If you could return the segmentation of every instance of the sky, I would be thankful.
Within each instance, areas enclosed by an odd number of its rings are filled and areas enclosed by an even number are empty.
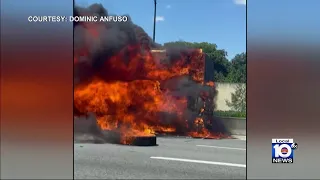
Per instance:
[[[246,8],[245,4],[247,4],[247,30],[248,38],[252,37],[256,39],[273,39],[277,38],[281,39],[296,39],[305,41],[320,43],[320,0],[248,0],[248,2],[240,0],[158,0],[157,16],[159,16],[156,30],[156,41],[161,43],[180,40],[196,42],[204,41],[217,44],[218,48],[227,50],[230,60],[236,53],[246,52]],[[120,14],[129,14],[135,23],[143,27],[148,34],[152,37],[153,19],[153,0],[75,0],[78,4],[86,6],[95,3],[102,3],[111,13]],[[22,0],[1,0],[1,15],[13,16],[14,15],[22,15],[29,16],[31,11],[36,15],[71,15],[72,5],[70,1],[60,0],[56,3],[49,5],[46,1],[40,0],[28,0],[28,3],[20,3]],[[57,14],[57,9],[61,10],[61,14]]]
[[[276,40],[301,42],[310,43],[320,43],[320,0],[252,0],[248,0],[247,7],[248,10],[247,15],[247,27],[248,39],[252,38],[256,39],[260,39],[273,41]]]
[[[156,42],[162,44],[166,42],[177,41],[181,40],[191,42],[207,42],[216,44],[219,49],[225,49],[228,54],[228,59],[232,59],[235,55],[246,51],[246,0],[157,0],[157,13],[156,36]],[[75,3],[82,6],[87,6],[96,3],[101,3],[111,14],[122,15],[129,14],[131,17],[134,23],[140,26],[152,37],[153,27],[154,1],[150,0],[75,0]]]

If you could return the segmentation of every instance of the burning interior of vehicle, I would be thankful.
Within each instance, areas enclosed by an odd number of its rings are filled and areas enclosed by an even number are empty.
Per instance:
[[[143,29],[135,24],[131,21],[116,23],[112,22],[102,23],[77,23],[74,27],[74,68],[74,103],[75,125],[80,118],[88,118],[88,114],[94,115],[94,122],[95,130],[118,134],[119,138],[118,143],[125,144],[132,144],[137,137],[153,137],[157,135],[172,135],[187,136],[197,138],[212,138],[216,139],[229,137],[221,124],[214,118],[215,100],[217,93],[215,85],[206,74],[209,68],[213,71],[213,61],[208,59],[201,49],[193,49],[177,47],[167,49],[153,42]],[[75,14],[88,15],[108,15],[108,11],[97,3],[87,8],[76,7]]]

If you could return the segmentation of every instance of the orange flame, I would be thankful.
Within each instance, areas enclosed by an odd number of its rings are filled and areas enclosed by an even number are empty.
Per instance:
[[[204,57],[202,53],[198,51],[190,52],[191,57],[187,63],[187,58],[182,54],[180,59],[173,62],[169,65],[158,63],[161,60],[155,58],[151,52],[142,54],[138,46],[128,46],[125,51],[120,52],[106,61],[101,72],[100,72],[87,84],[81,84],[75,87],[74,94],[74,106],[80,113],[85,114],[92,112],[96,113],[98,123],[101,128],[107,130],[114,130],[122,133],[121,140],[123,144],[130,144],[135,136],[151,136],[157,133],[168,133],[177,132],[179,128],[190,129],[184,113],[187,109],[187,97],[175,97],[172,93],[170,89],[162,89],[161,83],[171,78],[185,75],[189,76],[196,82],[203,84]],[[201,118],[196,118],[194,124],[196,131],[190,130],[187,135],[198,137],[214,137],[204,126],[204,120]],[[129,60],[126,64],[124,54],[129,54]],[[214,86],[214,82],[204,83],[208,86]],[[163,113],[167,113],[171,117],[164,117]],[[205,106],[199,111],[203,114]],[[97,35],[94,32],[90,31],[93,35]],[[74,59],[76,64],[78,59]]]

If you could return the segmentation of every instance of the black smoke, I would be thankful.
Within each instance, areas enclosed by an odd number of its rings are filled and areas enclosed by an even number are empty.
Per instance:
[[[128,17],[128,22],[98,22],[74,23],[74,50],[76,55],[81,63],[76,65],[76,75],[82,77],[75,77],[77,81],[84,78],[85,79],[89,77],[93,74],[97,74],[100,70],[103,66],[105,62],[117,53],[122,52],[123,56],[122,61],[128,64],[130,60],[126,54],[129,47],[135,47],[139,46],[138,50],[140,51],[154,49],[163,49],[164,47],[157,43],[153,42],[151,37],[143,30],[143,28],[133,23],[132,18],[128,15],[123,15]],[[74,16],[105,16],[112,15],[100,4],[93,4],[86,8],[75,6],[74,11]],[[190,48],[186,47],[168,47],[166,53],[167,55],[166,60],[171,64],[181,59],[181,56],[189,52]],[[93,38],[93,31],[95,31],[97,35]],[[87,72],[89,68],[91,72]],[[86,69],[84,70],[77,70],[78,69]]]
[[[74,23],[74,46],[75,50],[88,49],[89,53],[89,58],[94,69],[95,68],[99,68],[103,62],[116,53],[126,48],[131,45],[135,45],[139,44],[143,47],[150,48],[156,48],[161,46],[153,42],[146,32],[139,26],[133,23],[129,15],[123,15],[128,17],[128,22],[110,22],[88,23]],[[106,16],[110,15],[107,10],[100,4],[93,4],[86,8],[76,6],[74,10],[74,15],[77,16],[91,15],[98,16]],[[98,36],[94,38],[90,38],[90,26],[93,26],[94,30],[98,32]]]
[[[138,51],[163,48],[160,44],[154,43],[149,35],[139,26],[133,23],[130,15],[125,15],[129,18],[127,22],[119,22],[79,23],[74,23],[74,46],[75,56],[78,56],[78,62],[75,66],[75,84],[82,83],[88,80],[88,82],[93,75],[98,75],[102,76],[104,80],[112,80],[112,74],[114,75],[112,67],[105,67],[106,62],[113,56],[121,52],[124,58],[120,59],[126,63],[130,60],[129,55],[125,58],[129,48],[139,46]],[[171,89],[172,96],[179,97],[179,96],[188,97],[192,102],[198,99],[198,95],[203,91],[211,91],[214,97],[217,94],[216,90],[211,88],[200,85],[192,80],[188,77],[175,77],[160,84],[164,88]],[[74,16],[105,16],[112,15],[100,4],[93,4],[86,8],[76,6],[74,10]],[[181,58],[182,55],[188,59],[188,53],[190,49],[187,47],[171,47],[166,49],[167,57],[170,64]],[[200,106],[190,108],[188,112],[189,114],[191,124],[195,117],[199,112]],[[135,78],[131,75],[120,73],[113,77],[121,81]],[[91,131],[95,132],[99,131],[95,127],[93,124]],[[215,108],[215,104],[211,102],[208,102],[212,104],[211,110]],[[194,102],[189,106],[197,106]],[[209,116],[211,116],[212,112],[208,112]]]

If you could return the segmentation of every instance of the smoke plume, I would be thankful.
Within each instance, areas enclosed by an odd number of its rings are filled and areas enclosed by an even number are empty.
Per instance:
[[[126,127],[125,134],[129,133],[130,128],[134,134],[156,131],[166,132],[173,131],[184,135],[189,134],[207,137],[212,135],[210,131],[202,128],[204,114],[208,114],[207,124],[212,125],[212,112],[215,107],[214,98],[217,94],[214,85],[205,86],[203,78],[204,64],[204,59],[193,50],[185,47],[171,47],[165,51],[166,57],[155,58],[151,53],[151,49],[162,49],[161,45],[155,43],[141,27],[133,23],[129,15],[125,15],[129,18],[127,22],[114,22],[74,23],[74,39],[75,71],[74,78],[76,91],[75,96],[75,114],[94,112],[97,117],[94,121],[99,121],[99,128],[112,129],[119,129],[119,125]],[[87,8],[75,7],[74,16],[109,16],[109,12],[100,4],[93,4]],[[89,123],[93,134],[97,134],[97,127],[92,124],[92,119]],[[196,132],[194,126],[195,122],[200,124]],[[83,128],[78,128],[80,133]]]

